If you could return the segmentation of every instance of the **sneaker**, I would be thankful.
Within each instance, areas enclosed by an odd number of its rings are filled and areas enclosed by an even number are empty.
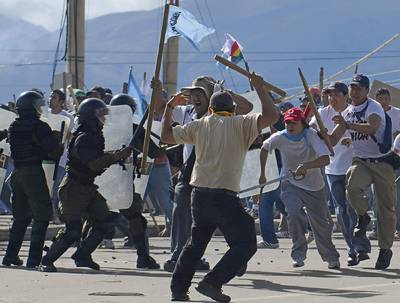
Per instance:
[[[371,240],[378,240],[377,230],[376,232],[376,230],[372,230],[368,235],[368,239]]]
[[[110,239],[104,239],[100,245],[100,248],[111,249],[115,249],[115,246],[112,240]]]
[[[160,269],[160,265],[150,256],[138,256],[137,263],[136,267],[139,269]]]
[[[280,231],[276,233],[276,237],[279,238],[290,238],[290,235],[288,231]]]
[[[176,261],[172,260],[167,260],[164,264],[163,266],[164,270],[168,272],[173,273],[174,270],[176,265]]]
[[[293,260],[292,262],[292,266],[295,268],[303,267],[305,265],[304,260],[300,260],[300,259],[298,260]]]
[[[369,253],[361,252],[360,252],[357,257],[358,262],[359,262],[370,259],[369,255],[367,254]]]
[[[394,238],[395,241],[400,241],[400,231],[397,230],[395,233]]]
[[[262,249],[275,249],[279,248],[279,243],[270,243],[262,240],[257,243],[257,248]]]
[[[209,262],[207,262],[204,258],[200,260],[199,260],[196,265],[196,271],[208,271],[210,269],[210,265]]]
[[[190,297],[189,297],[188,293],[172,293],[171,296],[171,301],[190,301]]]
[[[334,260],[336,261],[332,261],[328,262],[328,269],[340,269],[340,264],[339,260]]]
[[[360,238],[366,235],[367,227],[369,224],[371,220],[370,216],[366,213],[365,214],[361,216],[360,214],[358,217],[358,222],[354,230],[354,237],[356,237]]]
[[[6,256],[5,255],[2,261],[2,264],[5,266],[10,266],[14,265],[17,266],[21,266],[23,265],[23,261],[17,256],[14,258],[10,258]]]
[[[348,255],[347,264],[349,266],[354,266],[359,264],[359,261],[356,254],[352,253],[354,254],[350,254]]]
[[[223,294],[222,289],[217,287],[202,280],[202,281],[199,282],[197,287],[194,288],[200,293],[208,297],[209,297],[218,302],[225,302],[227,303],[231,301],[231,300],[230,296]]]
[[[375,267],[375,269],[382,270],[387,268],[388,267],[389,267],[391,259],[393,254],[391,249],[380,249],[378,259],[376,262]]]

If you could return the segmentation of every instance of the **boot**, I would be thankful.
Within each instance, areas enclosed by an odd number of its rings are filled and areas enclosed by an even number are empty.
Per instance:
[[[30,247],[27,261],[26,266],[28,268],[35,268],[39,266],[42,259],[42,255],[45,238],[48,225],[48,222],[35,222],[35,220],[32,226]]]
[[[54,266],[54,262],[71,246],[73,241],[69,241],[68,243],[67,239],[63,236],[61,236],[61,237],[55,240],[47,252],[47,254],[42,258],[40,270],[46,272],[56,272],[57,268]]]
[[[91,268],[95,270],[99,270],[100,266],[95,262],[92,259],[91,255],[95,249],[96,249],[103,239],[104,233],[101,229],[96,228],[92,228],[87,238],[81,241],[80,245],[76,251],[71,257],[74,260],[77,267],[87,267]]]
[[[18,256],[24,237],[27,227],[30,224],[31,220],[15,220],[14,221],[10,230],[9,242],[7,248],[6,253],[3,259],[2,264],[6,266],[16,265],[20,266],[24,263]]]

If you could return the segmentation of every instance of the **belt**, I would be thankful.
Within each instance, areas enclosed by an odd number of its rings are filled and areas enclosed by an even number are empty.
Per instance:
[[[386,158],[387,157],[381,157],[379,158],[358,158],[361,160],[365,162],[372,163],[376,163],[385,162]]]
[[[202,192],[216,193],[225,194],[232,196],[238,196],[238,194],[237,192],[225,189],[210,188],[206,187],[194,187],[194,190]]]

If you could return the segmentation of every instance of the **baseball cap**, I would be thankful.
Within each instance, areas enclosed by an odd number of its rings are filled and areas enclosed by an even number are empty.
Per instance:
[[[181,89],[182,91],[187,90],[201,89],[205,94],[208,99],[211,97],[214,91],[214,86],[216,82],[212,77],[206,76],[201,76],[197,78],[192,82],[192,86],[188,87],[184,87]]]
[[[294,107],[286,111],[284,115],[284,122],[289,121],[300,121],[304,120],[304,118],[303,111],[299,108]]]
[[[218,111],[232,111],[234,108],[236,104],[233,100],[232,96],[229,92],[225,91],[220,91],[213,94],[210,99],[210,107],[215,110]]]
[[[282,102],[276,105],[280,108],[278,109],[283,113],[287,111],[287,110],[292,108],[295,106],[292,103],[288,102]]]
[[[84,91],[80,89],[75,89],[73,90],[76,97],[86,97],[86,95]]]
[[[328,92],[334,90],[341,92],[345,95],[349,94],[348,93],[348,88],[346,84],[342,82],[338,81],[336,82],[332,82],[325,90]]]
[[[354,85],[369,88],[370,82],[368,77],[362,74],[358,74],[354,75],[349,85]]]

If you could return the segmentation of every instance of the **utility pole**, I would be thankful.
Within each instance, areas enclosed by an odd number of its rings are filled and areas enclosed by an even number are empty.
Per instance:
[[[162,79],[163,85],[167,92],[169,96],[176,93],[177,87],[177,81],[178,63],[179,41],[179,37],[170,37],[164,47],[163,62],[163,77]],[[179,0],[169,0],[169,5],[179,6]]]
[[[68,15],[67,24],[68,28],[67,47],[67,62],[66,69],[67,73],[71,75],[73,87],[83,89],[84,87],[84,67],[85,41],[85,0],[68,0]]]

